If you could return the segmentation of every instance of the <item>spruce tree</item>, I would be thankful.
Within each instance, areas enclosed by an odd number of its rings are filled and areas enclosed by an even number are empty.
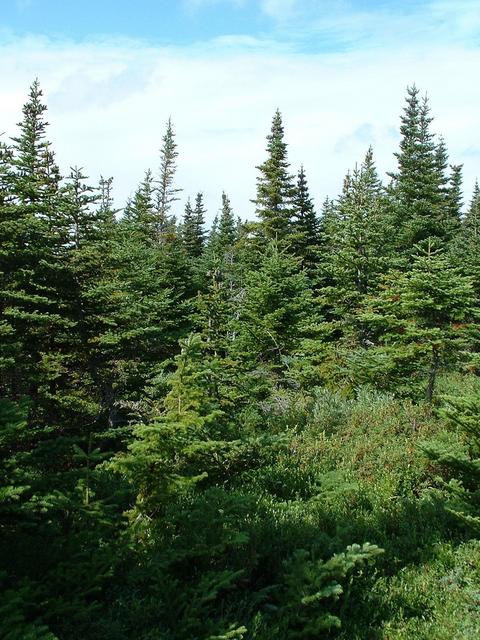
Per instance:
[[[174,180],[177,167],[176,162],[178,156],[177,145],[175,141],[175,135],[172,124],[170,117],[167,122],[166,131],[163,137],[163,143],[160,152],[160,167],[156,190],[156,209],[157,235],[159,236],[173,225],[169,215],[173,202],[180,200],[177,194],[181,193],[181,189],[174,187]]]
[[[442,140],[438,146],[431,131],[432,118],[427,97],[420,99],[418,89],[414,86],[407,89],[406,105],[401,120],[400,134],[401,132],[400,150],[395,154],[398,164],[398,172],[391,174],[395,213],[393,222],[397,229],[396,248],[408,254],[414,244],[431,237],[448,240],[446,204],[447,180],[445,173],[447,161],[446,149]]]
[[[37,80],[35,80],[30,89],[28,100],[23,107],[23,119],[18,125],[20,131],[18,136],[12,138],[14,153],[13,163],[15,168],[15,190],[20,202],[25,205],[36,205],[36,215],[43,218],[48,215],[47,206],[51,201],[51,196],[56,193],[60,176],[56,167],[51,149],[51,144],[45,139],[48,124],[43,117],[48,107],[42,102],[43,93]]]
[[[206,241],[205,218],[206,210],[204,204],[203,198],[203,194],[199,192],[196,197],[195,202],[194,215],[194,219],[196,231],[196,235],[198,247],[198,253],[201,254],[204,248]]]
[[[24,244],[29,227],[28,221],[17,216],[14,198],[12,151],[6,144],[0,142],[0,236],[2,240],[0,251],[0,393],[16,393],[17,385],[14,381],[15,377],[15,363],[22,358],[22,336],[16,333],[10,321],[5,315],[9,302],[10,293],[15,287],[14,283],[17,269],[22,267],[26,257],[26,248]],[[17,379],[20,384],[21,377]]]
[[[65,272],[60,253],[65,240],[65,231],[59,223],[59,174],[46,134],[47,124],[44,118],[46,107],[42,101],[42,93],[37,80],[32,86],[26,103],[23,108],[23,119],[19,124],[19,135],[13,139],[12,151],[3,155],[3,172],[10,184],[10,194],[2,209],[2,228],[3,249],[0,270],[3,274],[2,280],[1,305],[3,326],[10,339],[22,346],[10,375],[9,384],[12,392],[16,394],[28,393],[34,401],[31,406],[33,414],[40,405],[40,387],[44,381],[44,375],[49,376],[48,354],[56,349],[67,339],[71,324],[63,299]]]
[[[452,259],[456,260],[462,268],[463,272],[473,278],[475,290],[478,296],[480,296],[480,189],[477,182],[475,182],[473,193],[468,209],[461,223],[460,229],[458,233],[452,248]]]
[[[453,239],[459,233],[461,226],[462,207],[463,203],[462,182],[463,184],[462,171],[463,165],[451,165],[450,168],[451,172],[449,178],[447,194],[446,220],[447,234],[448,239]]]
[[[153,243],[157,241],[157,230],[154,198],[155,192],[153,177],[151,170],[147,170],[142,181],[137,188],[133,197],[126,206],[122,220],[122,223],[131,227],[132,233],[141,234],[144,238],[145,242]]]
[[[329,320],[333,337],[338,338],[342,335],[355,345],[364,344],[368,338],[365,328],[359,320],[358,315],[367,297],[378,290],[381,277],[388,267],[388,258],[386,250],[387,230],[387,222],[385,210],[385,201],[373,158],[373,152],[370,147],[362,164],[346,176],[343,191],[336,204],[334,215],[325,221],[328,230],[327,243],[323,258],[323,268],[326,276],[321,294],[325,317]]]
[[[376,346],[370,356],[378,356],[377,364],[383,363],[378,372],[377,383],[390,384],[398,391],[412,389],[419,383],[424,386],[426,401],[431,401],[434,395],[438,375],[444,369],[469,360],[468,351],[473,343],[472,322],[475,316],[475,297],[472,280],[463,274],[459,268],[451,264],[447,254],[437,249],[429,242],[426,249],[416,248],[418,254],[415,258],[411,270],[403,273],[393,272],[388,275],[385,288],[369,301],[368,309],[364,312],[362,320],[369,328],[372,341]]]
[[[97,367],[99,388],[103,389],[102,411],[111,425],[123,425],[127,420],[133,406],[141,414],[143,401],[148,405],[147,387],[155,384],[156,376],[161,375],[163,362],[174,355],[178,339],[186,333],[186,289],[189,285],[189,268],[186,255],[179,243],[175,240],[159,244],[144,241],[142,234],[132,234],[128,225],[119,224],[108,258],[104,265],[103,278],[94,281],[89,295],[92,300],[106,298],[95,316],[97,326],[91,338],[102,371]]]
[[[114,306],[110,298],[114,290],[114,272],[113,255],[116,242],[116,225],[111,194],[112,180],[101,178],[97,189],[88,184],[88,179],[79,169],[73,169],[63,190],[63,211],[69,233],[70,243],[67,258],[72,281],[69,303],[76,330],[71,335],[70,356],[68,375],[64,375],[64,385],[68,387],[64,404],[73,415],[68,416],[70,421],[76,420],[79,429],[86,424],[101,432],[104,427],[102,420],[106,412],[105,403],[105,384],[110,374],[99,346],[99,340],[113,314]]]
[[[475,238],[480,237],[480,188],[477,180],[475,183],[468,211],[467,212],[463,221],[463,227],[470,237]]]
[[[446,397],[446,406],[441,407],[441,416],[446,420],[451,429],[461,433],[462,441],[456,446],[441,440],[425,443],[422,448],[430,460],[439,466],[448,478],[443,484],[447,494],[446,509],[464,523],[475,536],[480,532],[480,404],[477,397],[468,395],[460,397]]]
[[[281,114],[278,109],[273,118],[270,133],[267,137],[267,152],[268,156],[264,163],[258,166],[259,175],[257,179],[257,198],[253,201],[256,206],[256,214],[260,220],[260,235],[268,240],[275,239],[282,242],[291,231],[292,219],[294,212],[294,206],[292,201],[294,193],[293,179],[289,172],[289,165],[287,157],[287,145],[284,140],[284,131]]]
[[[66,185],[63,190],[62,213],[64,220],[64,224],[68,232],[68,244],[78,250],[86,239],[87,241],[91,235],[95,233],[96,221],[96,216],[92,214],[91,205],[97,202],[100,196],[94,193],[94,189],[84,182],[87,178],[82,172],[82,168],[74,167],[67,178]]]
[[[6,165],[11,195],[0,205],[0,220],[2,235],[2,261],[1,324],[20,347],[15,356],[15,362],[2,382],[5,398],[0,402],[1,462],[2,472],[16,469],[16,519],[0,531],[2,549],[10,548],[12,557],[2,552],[1,563],[6,570],[12,589],[24,588],[33,605],[31,615],[35,619],[38,602],[55,602],[43,616],[43,621],[54,622],[64,615],[74,624],[91,608],[85,595],[99,588],[105,577],[105,561],[109,562],[108,530],[111,524],[95,469],[104,456],[91,444],[95,437],[95,403],[91,396],[93,387],[88,385],[89,375],[85,368],[85,345],[81,344],[79,324],[85,320],[75,313],[81,309],[73,257],[90,241],[93,231],[89,210],[91,193],[80,171],[74,171],[66,188],[59,189],[59,173],[46,136],[45,107],[39,85],[35,81],[23,111],[24,116]],[[89,558],[88,563],[83,552],[87,547]],[[25,627],[16,636],[25,637]],[[14,559],[22,556],[22,564]]]
[[[237,232],[235,220],[231,205],[230,200],[226,193],[222,191],[222,204],[218,226],[218,242],[220,247],[224,249],[233,245],[237,238]]]
[[[129,453],[118,457],[118,468],[126,473],[138,493],[136,503],[131,513],[137,534],[148,541],[148,532],[152,526],[163,526],[159,514],[166,509],[171,501],[177,499],[207,477],[205,466],[211,456],[215,456],[214,440],[221,435],[225,427],[225,415],[218,397],[215,375],[215,363],[205,358],[204,346],[199,336],[191,335],[181,343],[181,352],[176,358],[176,369],[169,381],[170,390],[164,401],[164,409],[160,417],[153,423],[136,425],[134,439],[129,448]]]
[[[281,372],[288,357],[294,354],[307,330],[309,314],[311,310],[311,293],[306,275],[301,269],[299,260],[284,249],[280,249],[277,242],[272,241],[267,247],[263,258],[258,268],[245,274],[244,293],[239,304],[237,327],[238,335],[233,344],[233,348],[239,357],[252,365],[266,365]]]
[[[109,219],[119,211],[114,209],[113,186],[113,176],[106,178],[102,175],[100,177],[98,189],[99,189],[99,204],[100,202],[99,212]]]
[[[294,217],[292,227],[292,234],[291,241],[293,252],[302,259],[302,264],[311,278],[315,270],[318,259],[320,240],[320,222],[317,216],[314,208],[313,201],[310,195],[307,181],[303,165],[302,165],[298,173],[296,187],[294,191],[293,200]]]
[[[237,230],[235,221],[228,196],[223,191],[222,196],[222,205],[219,216],[215,216],[208,238],[202,260],[201,269],[206,276],[207,281],[214,270],[218,269],[222,270],[222,265],[232,262],[234,247],[237,237]]]
[[[204,227],[205,223],[205,210],[203,202],[203,195],[200,191],[195,198],[195,206],[193,209],[188,198],[185,208],[182,230],[182,240],[188,255],[192,258],[197,258],[201,256],[205,247],[206,237],[206,232]]]

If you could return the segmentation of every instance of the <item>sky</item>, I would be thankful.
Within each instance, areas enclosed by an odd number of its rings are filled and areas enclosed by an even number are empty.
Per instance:
[[[172,118],[179,151],[177,185],[183,189],[176,213],[180,214],[186,197],[204,192],[210,222],[218,210],[223,189],[230,195],[236,213],[243,218],[253,218],[256,168],[265,158],[265,141],[275,109],[282,111],[293,173],[303,162],[318,209],[326,196],[337,197],[346,171],[360,162],[371,144],[381,176],[394,169],[400,118],[407,86],[415,83],[431,100],[434,131],[446,138],[452,164],[464,164],[464,183],[467,202],[480,169],[480,0],[135,0],[0,0],[0,130],[4,139],[14,135],[30,83],[38,76],[48,105],[49,135],[64,175],[74,165],[81,166],[95,184],[101,176],[113,176],[116,206],[122,207],[149,167],[155,172],[167,118]]]

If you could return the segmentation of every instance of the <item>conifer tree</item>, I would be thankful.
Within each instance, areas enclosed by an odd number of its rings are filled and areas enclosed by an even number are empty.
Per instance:
[[[190,274],[186,256],[181,246],[174,241],[158,244],[145,243],[141,235],[131,234],[128,227],[119,225],[104,272],[104,277],[92,285],[91,297],[106,298],[103,307],[97,310],[96,321],[100,323],[91,339],[98,361],[102,363],[102,372],[97,366],[98,385],[102,391],[102,410],[112,425],[123,425],[128,418],[131,408],[135,406],[141,411],[142,398],[148,404],[146,387],[154,383],[155,377],[161,373],[163,362],[175,353],[178,339],[184,335],[188,324],[186,316],[186,290],[189,286]]]
[[[154,191],[153,176],[151,170],[147,170],[142,181],[137,188],[133,197],[128,203],[122,218],[122,223],[132,227],[132,232],[143,235],[146,242],[156,242],[157,238],[156,219],[154,200]]]
[[[68,244],[78,250],[85,240],[95,233],[96,221],[96,216],[93,215],[90,207],[97,202],[100,196],[94,193],[94,189],[84,182],[87,178],[82,172],[82,168],[74,167],[67,178],[67,182],[63,192],[62,212],[66,229],[68,233]]]
[[[174,180],[177,167],[176,162],[178,156],[177,145],[175,141],[175,135],[170,117],[167,122],[166,131],[163,137],[163,143],[160,152],[160,169],[157,182],[156,195],[156,211],[157,233],[158,236],[171,227],[172,222],[169,217],[169,215],[173,202],[180,200],[177,194],[181,193],[181,189],[174,187]]]
[[[438,175],[440,193],[445,197],[447,197],[448,191],[448,178],[447,174],[448,166],[448,152],[445,140],[444,140],[443,136],[439,136],[439,139],[435,147],[436,170]],[[433,120],[433,118],[428,118],[428,126]],[[424,100],[424,105],[426,102],[426,97]]]
[[[204,227],[205,223],[205,210],[203,202],[203,195],[200,191],[195,198],[195,206],[193,209],[188,198],[185,208],[182,230],[182,239],[188,255],[192,258],[197,258],[201,256],[205,247],[206,237],[206,232]]]
[[[1,547],[17,545],[25,564],[13,563],[2,554],[1,563],[12,576],[13,586],[30,585],[39,600],[55,600],[57,604],[47,613],[53,621],[60,611],[74,622],[90,607],[82,597],[99,586],[105,575],[97,550],[103,546],[103,563],[108,556],[107,513],[96,495],[97,475],[93,468],[104,458],[87,444],[94,431],[95,402],[90,397],[92,391],[85,368],[85,346],[80,343],[80,324],[86,320],[75,312],[81,309],[73,256],[90,242],[95,227],[90,216],[91,192],[79,170],[74,170],[66,187],[59,189],[60,176],[46,136],[45,107],[39,85],[35,81],[23,110],[24,117],[6,165],[9,188],[8,207],[0,206],[0,219],[7,242],[2,248],[1,324],[20,346],[2,390],[7,397],[1,400],[0,417],[2,471],[17,468],[16,521],[1,531]],[[90,577],[82,551],[89,548]],[[81,575],[82,587],[76,597],[74,584]],[[24,637],[24,627],[17,637]]]
[[[113,187],[113,176],[106,178],[102,175],[99,181],[99,212],[105,216],[105,219],[110,220],[118,211],[114,211],[114,200],[112,191]]]
[[[367,296],[377,291],[382,274],[388,269],[388,257],[386,252],[387,226],[382,188],[373,159],[373,152],[370,147],[362,164],[346,176],[343,191],[335,207],[335,216],[325,222],[330,225],[326,251],[323,260],[323,267],[327,275],[322,295],[325,315],[332,323],[330,329],[334,331],[333,335],[337,338],[342,334],[357,344],[363,344],[368,338],[362,323],[358,321],[357,316]]]
[[[238,336],[232,345],[238,356],[253,364],[266,364],[280,371],[285,365],[285,359],[292,355],[304,336],[307,328],[307,320],[311,306],[311,294],[306,275],[301,269],[299,260],[285,250],[281,250],[276,242],[272,241],[268,246],[262,261],[258,269],[247,272],[245,278],[245,290],[239,306]]]
[[[431,461],[439,465],[449,476],[449,480],[443,483],[448,497],[446,505],[447,510],[466,524],[469,530],[477,536],[480,531],[480,405],[477,397],[466,395],[462,397],[449,397],[441,412],[451,428],[455,430],[460,429],[463,439],[459,446],[455,447],[439,440],[425,443],[423,449]]]
[[[222,266],[227,262],[232,263],[232,255],[234,244],[237,238],[237,229],[236,224],[228,196],[223,191],[222,196],[222,205],[219,216],[215,216],[208,238],[203,256],[201,268],[206,275],[208,280],[212,271],[218,269],[222,270]]]
[[[64,268],[59,258],[60,250],[65,240],[65,233],[59,226],[59,175],[49,143],[46,139],[47,124],[44,118],[46,107],[42,102],[42,92],[36,80],[31,87],[27,102],[23,108],[23,119],[19,124],[19,135],[14,138],[11,153],[3,154],[4,175],[8,176],[12,196],[2,208],[2,237],[5,243],[0,270],[3,274],[2,317],[4,330],[21,348],[14,369],[10,371],[10,385],[17,395],[27,392],[34,400],[30,409],[35,412],[40,400],[39,391],[44,367],[48,368],[48,353],[56,349],[55,344],[62,343],[71,326],[62,298],[63,281],[65,276]]]
[[[441,137],[436,147],[437,170],[439,182],[439,188],[442,198],[442,204],[441,209],[443,217],[443,231],[445,240],[450,241],[455,237],[460,228],[462,201],[462,165],[449,165],[448,160],[448,153],[444,139]],[[447,174],[450,167],[450,175]]]
[[[23,266],[26,256],[26,248],[24,244],[29,227],[28,220],[23,220],[16,215],[16,208],[14,204],[12,150],[6,145],[0,142],[0,235],[2,242],[0,253],[0,393],[12,392],[15,396],[17,386],[14,381],[15,363],[22,358],[22,341],[21,336],[17,335],[12,324],[5,315],[9,302],[9,291],[14,290],[14,280],[16,276],[16,269]],[[18,268],[15,264],[19,261]]]
[[[202,283],[201,290],[195,302],[196,316],[196,325],[199,331],[204,338],[208,349],[213,352],[225,355],[228,350],[228,346],[234,335],[232,324],[235,313],[236,299],[239,294],[239,286],[241,266],[239,260],[239,251],[235,244],[237,237],[237,227],[228,196],[222,192],[222,206],[219,217],[215,217],[209,236],[207,244],[199,266],[202,276]]]
[[[128,474],[138,492],[136,503],[132,515],[135,520],[135,528],[141,535],[159,520],[157,515],[168,506],[169,502],[184,493],[206,478],[205,463],[214,452],[214,440],[223,433],[225,413],[217,396],[214,363],[205,359],[204,347],[199,336],[192,335],[181,343],[181,352],[176,358],[176,369],[169,382],[170,390],[165,399],[162,415],[153,424],[139,424],[134,431],[135,439],[129,447],[129,454],[119,456],[118,466]]]
[[[233,245],[237,237],[237,232],[235,220],[231,205],[230,200],[226,193],[222,191],[222,204],[218,226],[218,244],[224,249]]]
[[[101,336],[113,315],[114,307],[110,298],[114,290],[114,272],[113,255],[117,239],[112,194],[112,179],[101,178],[97,189],[87,183],[88,178],[76,167],[68,177],[62,193],[63,204],[62,209],[69,235],[69,249],[66,256],[71,277],[71,286],[69,294],[69,305],[75,324],[75,331],[71,333],[70,356],[68,375],[64,375],[64,406],[69,412],[68,421],[76,420],[79,429],[86,424],[102,430],[100,417],[104,417],[105,384],[112,370],[106,367],[105,358],[98,344]]]
[[[50,143],[45,138],[48,124],[43,117],[47,107],[42,101],[43,93],[37,80],[35,80],[30,89],[28,99],[23,108],[23,119],[18,125],[20,131],[18,136],[12,138],[14,153],[13,163],[15,168],[15,190],[20,202],[25,205],[36,205],[36,215],[44,218],[48,214],[47,205],[51,202],[50,197],[57,192],[60,175],[54,161]]]
[[[282,242],[291,231],[292,217],[294,213],[294,209],[292,200],[294,193],[293,179],[289,172],[289,165],[287,157],[287,145],[284,140],[284,130],[280,111],[277,110],[272,121],[271,131],[267,138],[267,152],[268,156],[264,163],[258,166],[259,174],[257,178],[257,194],[254,202],[256,206],[256,214],[260,220],[260,234],[268,240],[276,239]]]
[[[450,165],[451,172],[449,177],[449,181],[447,193],[447,205],[446,212],[447,234],[449,239],[453,239],[460,231],[463,200],[462,185],[463,181],[462,174],[462,165]]]
[[[463,222],[463,226],[470,237],[476,238],[480,236],[480,188],[477,180],[475,184],[469,208]]]
[[[476,181],[469,207],[463,219],[452,250],[452,259],[455,259],[462,268],[463,272],[473,278],[474,285],[477,296],[480,296],[480,189]]]
[[[394,224],[398,228],[397,247],[408,253],[414,244],[431,237],[447,240],[446,217],[446,187],[447,179],[445,172],[447,161],[446,149],[444,143],[436,144],[431,129],[432,118],[427,97],[420,99],[418,89],[414,86],[407,89],[406,105],[401,120],[401,139],[399,152],[395,153],[398,163],[398,171],[391,175],[393,181],[392,185],[395,202]]]
[[[295,254],[302,259],[302,263],[310,277],[313,275],[318,258],[320,239],[320,223],[315,211],[312,199],[310,195],[307,181],[303,165],[302,165],[298,173],[296,187],[294,191],[293,200],[294,217],[292,227],[292,239],[291,237],[292,248]]]
[[[472,343],[472,323],[475,313],[475,298],[471,279],[463,275],[458,267],[452,265],[444,252],[435,249],[430,241],[425,250],[417,249],[418,253],[410,271],[403,273],[393,272],[388,276],[386,288],[370,301],[368,310],[363,315],[363,321],[370,327],[372,339],[379,347],[378,354],[386,367],[379,374],[385,383],[391,377],[397,390],[411,386],[416,381],[424,385],[426,400],[432,401],[439,372],[453,363],[468,359],[467,352]]]
[[[339,212],[342,223],[341,235],[338,239],[339,258],[343,265],[343,272],[350,278],[354,288],[359,295],[364,295],[375,289],[380,275],[384,267],[385,260],[383,242],[385,232],[382,205],[382,189],[373,159],[373,151],[370,147],[361,166],[355,169],[339,202]]]
[[[206,210],[204,204],[203,198],[203,194],[200,192],[196,195],[194,213],[194,218],[198,248],[199,253],[202,252],[205,245],[206,240],[205,219]]]

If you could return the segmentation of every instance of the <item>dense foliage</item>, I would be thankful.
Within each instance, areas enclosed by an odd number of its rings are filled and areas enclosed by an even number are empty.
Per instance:
[[[182,218],[175,218],[182,195],[175,182],[178,151],[171,119],[163,136],[158,172],[149,170],[122,212],[113,207],[111,177],[92,187],[79,166],[62,178],[51,147],[40,85],[33,82],[16,136],[0,143],[0,635],[7,640],[254,640],[305,638],[468,639],[480,636],[480,541],[480,333],[480,191],[477,183],[466,211],[462,210],[461,167],[449,164],[445,141],[433,135],[429,104],[415,87],[409,88],[401,121],[397,170],[384,185],[376,170],[372,148],[345,179],[342,193],[316,213],[303,166],[291,174],[281,114],[276,111],[267,140],[267,159],[259,165],[254,222],[237,219],[227,194],[222,192],[218,215],[208,232],[203,194],[185,195]]]

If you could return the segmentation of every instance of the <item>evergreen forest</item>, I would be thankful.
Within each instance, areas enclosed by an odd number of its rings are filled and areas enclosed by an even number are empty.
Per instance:
[[[46,102],[38,81],[32,82],[16,132],[0,137],[0,638],[7,640],[469,640],[480,636],[480,185],[462,185],[462,167],[450,161],[446,142],[437,133],[428,100],[416,86],[409,87],[399,111],[399,147],[394,152],[394,173],[380,177],[372,147],[345,175],[342,192],[315,209],[305,168],[290,166],[280,110],[266,126],[266,145],[252,190],[251,211],[236,211],[219,184],[218,214],[209,229],[203,193],[187,194],[177,182],[176,169],[181,160],[172,119],[166,123],[157,166],[149,169],[123,209],[115,209],[111,176],[94,185],[78,165],[62,176],[49,137]]]

